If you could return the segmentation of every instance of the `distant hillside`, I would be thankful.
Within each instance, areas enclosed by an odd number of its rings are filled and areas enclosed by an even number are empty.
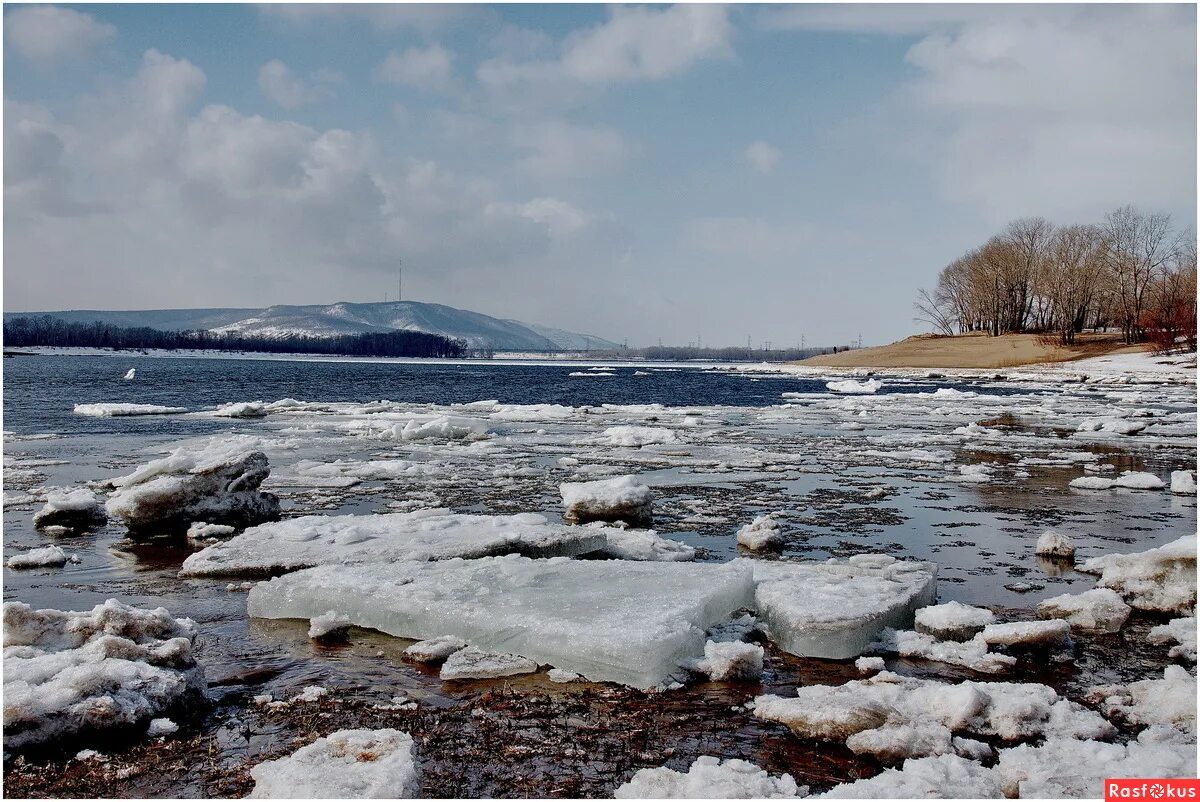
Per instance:
[[[602,350],[616,348],[616,343],[601,338],[513,320],[503,320],[479,313],[438,304],[403,301],[367,303],[337,303],[330,305],[274,306],[263,309],[226,308],[128,311],[76,310],[49,312],[5,312],[5,320],[20,316],[45,315],[71,322],[100,322],[123,327],[148,327],[164,331],[204,329],[220,333],[234,333],[265,337],[309,336],[320,337],[399,330],[425,332],[463,340],[471,347],[504,350]]]

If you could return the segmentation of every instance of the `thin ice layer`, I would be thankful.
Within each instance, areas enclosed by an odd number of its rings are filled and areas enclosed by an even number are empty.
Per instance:
[[[683,661],[704,655],[705,630],[728,619],[735,610],[752,604],[753,588],[751,573],[746,565],[574,560],[564,559],[534,560],[514,555],[473,560],[318,567],[258,584],[249,594],[249,614],[265,618],[310,618],[335,606],[357,625],[416,640],[451,635],[487,651],[511,653],[583,675],[592,681],[610,681],[642,688],[661,686]]]
[[[933,603],[936,593],[936,565],[932,563],[897,560],[887,555],[870,554],[822,563],[800,563],[748,560],[739,561],[754,567],[756,606],[773,642],[785,651],[800,656],[840,659],[861,655],[886,627],[905,629],[912,625],[915,610]]]
[[[231,539],[209,547],[186,558],[181,570],[181,576],[269,575],[329,564],[443,560],[457,557],[470,558],[516,553],[534,557],[573,556],[603,549],[608,545],[607,527],[573,527],[550,522],[539,514],[499,515],[470,515],[453,513],[443,508],[402,513],[338,516],[307,516],[256,526]]]

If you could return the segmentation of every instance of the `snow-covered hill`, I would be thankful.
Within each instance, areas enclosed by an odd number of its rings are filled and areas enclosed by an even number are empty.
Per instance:
[[[439,334],[464,340],[472,347],[512,350],[592,350],[614,348],[616,344],[603,338],[512,320],[503,320],[479,313],[438,304],[409,301],[395,302],[355,303],[340,302],[330,305],[274,306],[263,309],[202,309],[121,311],[77,310],[51,312],[5,313],[5,318],[46,314],[59,319],[77,322],[99,321],[125,327],[144,326],[161,330],[207,329],[218,332],[234,332],[267,336],[307,335],[312,336],[331,336],[375,331],[408,330]]]

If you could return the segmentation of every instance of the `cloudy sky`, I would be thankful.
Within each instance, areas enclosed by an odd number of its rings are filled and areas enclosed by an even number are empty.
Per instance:
[[[1088,221],[1125,202],[1168,213],[1189,226],[1196,216],[1195,10],[1189,6],[322,6],[4,6],[4,306],[6,310],[231,306],[380,300],[394,289],[397,258],[404,258],[406,296],[641,343],[775,343],[885,342],[915,331],[910,301],[940,267],[1014,217],[1037,214],[1059,221]]]

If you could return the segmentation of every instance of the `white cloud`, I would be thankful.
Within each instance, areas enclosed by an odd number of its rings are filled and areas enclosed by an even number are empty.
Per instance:
[[[560,239],[578,234],[586,229],[593,221],[593,216],[564,200],[552,197],[539,197],[523,203],[511,204],[493,204],[487,209],[490,213],[500,215],[515,215],[545,226],[551,238]]]
[[[929,33],[910,48],[906,59],[919,73],[896,100],[919,133],[937,185],[948,198],[973,204],[995,221],[1028,213],[1093,218],[1108,208],[1131,202],[1159,208],[1187,208],[1195,197],[1195,10],[1181,7],[1120,6],[1061,9],[1037,15],[1038,8],[969,20],[951,30]]]
[[[258,74],[258,85],[262,93],[282,108],[291,109],[320,102],[332,96],[334,86],[341,82],[340,74],[325,70],[318,71],[307,81],[298,76],[284,62],[273,58],[261,67]]]
[[[571,33],[563,40],[557,58],[521,61],[508,54],[484,61],[476,71],[479,81],[494,92],[522,93],[532,86],[544,94],[568,94],[580,88],[666,79],[683,73],[702,61],[730,57],[732,29],[725,7],[713,4],[681,4],[664,8],[650,7],[612,6],[608,20],[596,26]]]
[[[769,143],[762,140],[757,140],[749,145],[744,152],[744,157],[751,166],[760,173],[767,174],[773,171],[782,156],[780,150]]]
[[[86,58],[91,52],[115,38],[116,30],[114,26],[99,21],[90,15],[71,9],[48,5],[30,5],[13,8],[4,15],[4,25],[9,45],[29,61],[43,65],[49,65],[59,61]]]
[[[436,43],[424,48],[411,47],[401,52],[391,51],[376,70],[376,78],[387,83],[407,86],[418,90],[436,92],[449,90],[454,83],[453,68],[454,54]]]
[[[366,22],[371,28],[389,33],[404,29],[413,29],[425,33],[436,31],[453,23],[475,10],[469,5],[442,3],[264,3],[259,6],[260,11],[267,19],[294,26],[307,26],[335,21],[351,21]]]
[[[556,119],[534,124],[519,124],[513,130],[513,146],[531,153],[519,162],[520,167],[534,176],[549,179],[575,178],[612,172],[622,166],[630,156],[630,148],[619,131],[604,127],[590,127]]]

